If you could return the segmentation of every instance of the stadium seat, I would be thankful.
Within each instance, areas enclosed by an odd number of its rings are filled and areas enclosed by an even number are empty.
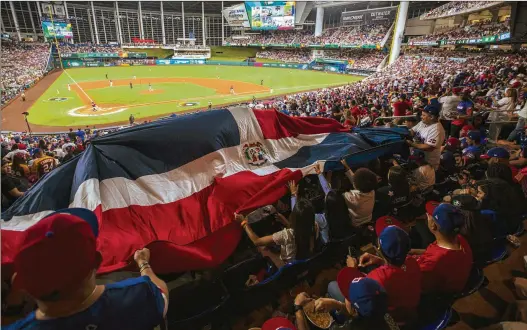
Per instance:
[[[478,291],[482,287],[484,286],[487,281],[482,270],[477,267],[473,267],[466,285],[462,292],[458,294],[454,295],[454,299],[459,299],[470,295]]]
[[[430,321],[424,321],[424,323],[417,328],[420,330],[438,330],[445,329],[449,325],[453,315],[453,310],[451,306],[446,306],[439,311]]]
[[[481,214],[488,216],[491,220],[493,227],[494,238],[496,239],[505,238],[509,234],[516,236],[521,236],[525,231],[523,222],[524,216],[521,216],[522,222],[521,220],[516,229],[510,232],[507,230],[505,222],[500,220],[498,215],[495,211],[491,210],[481,210]]]
[[[495,240],[495,243],[492,249],[492,255],[491,259],[485,262],[484,265],[487,266],[491,264],[505,259],[508,255],[506,244],[504,240]]]
[[[225,319],[222,314],[226,311],[230,297],[221,282],[197,281],[193,281],[171,290],[169,294],[169,308],[167,314],[167,324],[169,329],[185,329],[192,330],[199,329],[213,322],[220,322]]]

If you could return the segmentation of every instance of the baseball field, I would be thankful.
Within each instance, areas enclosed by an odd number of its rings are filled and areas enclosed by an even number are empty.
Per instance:
[[[131,113],[138,120],[206,108],[211,101],[213,108],[251,100],[253,96],[259,99],[270,98],[274,96],[346,84],[360,80],[361,76],[330,74],[316,71],[276,68],[201,65],[203,66],[142,66],[87,68],[71,69],[55,74],[55,78],[45,77],[34,89],[48,80],[48,84],[44,89],[40,86],[41,92],[33,91],[26,102],[13,102],[4,109],[3,130],[13,130],[23,122],[22,111],[29,111],[28,121],[36,127],[35,131],[52,131],[61,127],[65,130],[70,127],[82,127],[87,125],[100,127],[115,125],[127,122]]]

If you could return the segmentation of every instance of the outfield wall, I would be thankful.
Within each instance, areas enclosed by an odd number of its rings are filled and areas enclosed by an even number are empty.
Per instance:
[[[289,69],[307,70],[324,71],[333,73],[350,74],[365,76],[373,74],[375,70],[341,69],[336,69],[329,61],[317,63],[313,62],[309,63],[281,63],[266,62],[228,61],[224,61],[197,59],[131,59],[103,60],[91,59],[88,61],[81,59],[64,59],[62,62],[64,68],[91,67],[133,66],[134,65],[155,65],[159,66],[174,65],[214,65],[237,66],[262,67],[282,68]]]

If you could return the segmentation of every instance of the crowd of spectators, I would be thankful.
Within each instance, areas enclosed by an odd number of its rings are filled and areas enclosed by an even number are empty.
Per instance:
[[[317,298],[301,292],[294,300],[290,320],[283,318],[274,327],[307,330],[310,322],[301,310],[333,314],[336,321],[332,329],[352,326],[367,329],[397,329],[401,326],[412,329],[421,321],[423,309],[437,307],[437,298],[430,304],[426,297],[451,296],[461,293],[469,280],[473,263],[480,264],[489,260],[494,237],[503,237],[515,247],[520,242],[515,235],[527,210],[527,140],[525,136],[527,53],[465,54],[464,60],[432,54],[428,56],[402,55],[395,63],[355,84],[280,97],[269,101],[255,101],[253,107],[276,109],[287,115],[331,117],[349,127],[405,124],[408,129],[407,143],[410,156],[392,155],[359,167],[341,160],[343,170],[326,173],[316,164],[313,169],[316,174],[289,184],[288,192],[274,204],[245,216],[240,214],[232,215],[252,244],[277,267],[296,260],[305,260],[320,252],[325,245],[352,236],[359,242],[375,242],[377,252],[354,253],[351,248],[337,276],[329,283],[325,297]],[[168,292],[166,284],[155,275],[149,265],[150,252],[146,249],[135,251],[134,259],[142,277],[105,288],[94,281],[97,265],[95,237],[86,222],[97,218],[86,211],[80,219],[67,215],[71,210],[51,215],[31,229],[15,262],[19,272],[14,279],[37,303],[37,312],[29,314],[14,328],[37,326],[44,321],[49,328],[67,321],[71,328],[98,318],[100,310],[138,311],[150,303],[153,309],[138,319],[151,327],[159,324],[166,313]],[[80,130],[62,135],[34,138],[24,135],[2,136],[2,196],[10,204],[25,193],[20,181],[31,183],[82,151],[91,138],[102,131]],[[502,115],[512,119],[517,116],[518,124],[500,140],[490,141],[485,122],[499,120]],[[247,273],[240,285],[250,287],[272,275],[267,268]],[[69,272],[76,275],[67,287],[57,280],[52,288],[38,276],[46,269],[53,271],[46,278],[68,278]],[[132,287],[136,296],[143,297],[124,304],[122,299]],[[275,219],[271,231],[254,230],[259,224],[271,224],[269,216]],[[497,218],[499,226],[490,226],[493,220],[480,210],[487,210]],[[68,253],[61,252],[60,248],[74,251],[67,263],[59,263]],[[122,327],[134,328],[126,317],[120,317]],[[71,271],[83,264],[85,272]],[[93,305],[89,316],[82,313]],[[374,120],[394,115],[399,118]],[[50,237],[66,246],[55,245]],[[17,295],[13,289],[7,296]]]
[[[491,36],[500,34],[510,31],[509,22],[501,23],[478,22],[474,24],[461,27],[455,27],[447,29],[443,29],[435,32],[434,34],[421,36],[410,39],[409,43],[416,42],[434,42],[440,40],[462,40],[475,38],[479,38],[485,36]]]
[[[85,43],[81,44],[59,43],[59,50],[61,54],[72,53],[117,53],[123,50],[121,48],[118,44],[97,44]]]
[[[1,49],[2,72],[0,81],[1,95],[1,104],[3,105],[37,82],[47,71],[47,64],[50,57],[50,46],[47,44],[15,43],[3,43]]]
[[[338,60],[347,61],[349,69],[371,70],[375,70],[386,56],[386,54],[378,50],[364,49],[344,49],[342,50],[324,50],[323,55],[319,55],[318,58],[332,60]],[[289,63],[307,63],[311,62],[313,58],[310,50],[308,49],[283,50],[273,49],[269,49],[264,51],[260,51],[256,54],[256,58],[264,58]]]
[[[356,26],[343,26],[335,28],[331,28],[324,30],[321,36],[315,37],[312,31],[283,31],[263,32],[260,34],[254,34],[246,35],[248,38],[241,39],[232,37],[226,38],[226,42],[232,45],[260,44],[264,45],[273,44],[293,44],[308,45],[312,44],[321,45],[330,44],[363,46],[364,45],[376,45],[381,43],[392,23],[376,24]]]
[[[270,50],[260,51],[256,53],[256,58],[269,59],[289,63],[309,63],[311,60],[311,51],[306,49],[292,50],[282,50],[272,49]]]
[[[503,3],[503,1],[451,1],[426,13],[421,16],[421,19],[434,19],[451,16],[473,11],[482,10],[494,6],[498,4]]]

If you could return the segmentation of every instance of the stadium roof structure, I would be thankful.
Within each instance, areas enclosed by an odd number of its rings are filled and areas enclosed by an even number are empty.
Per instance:
[[[181,12],[181,3],[184,2],[185,13],[202,13],[202,1],[163,1],[164,10],[168,12]],[[204,10],[206,14],[221,14],[222,1],[205,1]],[[141,6],[143,11],[160,11],[160,1],[141,1]],[[138,1],[119,1],[119,9],[137,9],[138,5]],[[114,7],[114,1],[94,1],[94,5],[100,7]],[[224,1],[224,7],[228,7],[242,2],[243,1],[237,2]],[[89,1],[75,1],[75,4],[81,4],[90,5]]]

